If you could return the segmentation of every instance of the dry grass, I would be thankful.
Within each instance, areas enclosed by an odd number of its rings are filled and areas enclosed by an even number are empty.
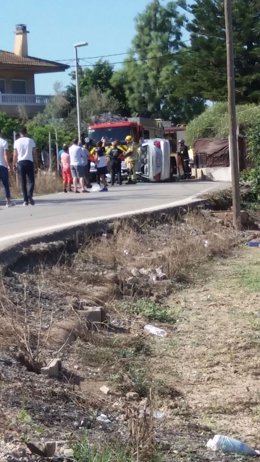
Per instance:
[[[176,407],[172,417],[172,426],[178,422],[186,425],[193,423],[208,427],[213,433],[221,433],[236,437],[257,446],[260,400],[258,379],[259,371],[259,318],[257,310],[259,306],[259,289],[250,283],[246,290],[245,283],[241,284],[241,268],[255,271],[255,253],[245,248],[237,258],[217,262],[213,267],[205,266],[203,280],[198,274],[197,287],[186,288],[185,293],[176,293],[168,298],[168,304],[182,307],[178,325],[178,331],[174,333],[175,345],[166,349],[164,344],[158,344],[157,357],[151,362],[154,375],[164,381],[165,385],[174,384],[182,393],[182,402],[186,408],[185,414],[181,406]]]
[[[62,182],[62,178],[54,172],[50,172],[41,170],[38,171],[35,178],[35,194],[43,195],[57,192],[62,191],[63,187]],[[13,198],[21,197],[21,189],[19,175],[17,174],[10,174],[10,182],[11,194]]]
[[[194,269],[213,257],[228,255],[236,242],[235,232],[216,223],[210,213],[199,212],[187,214],[182,221],[173,221],[162,226],[157,236],[153,227],[147,227],[144,233],[140,233],[130,228],[123,228],[111,237],[104,237],[85,249],[88,259],[98,264],[107,265],[115,270],[121,283],[121,290],[125,295],[124,285],[133,273],[133,269],[145,269],[152,272],[160,268],[167,278],[185,282]],[[141,285],[141,277],[139,281]]]
[[[133,449],[137,462],[147,461],[151,461],[156,451],[155,428],[155,420],[153,415],[154,411],[151,389],[148,397],[140,403],[129,403],[126,407],[126,418],[128,426],[129,437],[129,443]]]
[[[244,249],[252,254],[252,263],[242,253],[238,260],[231,255],[238,238],[230,229],[217,224],[211,212],[185,214],[179,221],[170,220],[156,227],[147,224],[137,227],[118,227],[114,234],[87,242],[77,255],[67,257],[63,253],[59,263],[53,266],[50,262],[32,268],[27,272],[17,268],[3,276],[0,294],[1,321],[0,332],[0,350],[12,354],[20,350],[36,371],[43,358],[50,358],[53,353],[61,352],[64,366],[68,371],[79,371],[81,382],[76,394],[74,388],[69,394],[76,407],[79,400],[87,399],[93,408],[109,414],[114,412],[114,401],[126,402],[126,392],[133,391],[139,393],[136,402],[130,402],[126,412],[130,440],[137,460],[151,460],[155,447],[155,431],[160,425],[152,417],[153,404],[150,399],[151,387],[159,409],[166,409],[170,416],[162,422],[170,433],[171,444],[178,445],[176,428],[188,428],[179,447],[193,447],[188,426],[197,425],[215,432],[223,432],[255,443],[259,421],[258,363],[259,353],[259,265],[253,263],[257,249]],[[100,326],[97,331],[83,330],[69,343],[63,336],[58,345],[54,344],[60,334],[72,332],[74,324],[79,322],[81,309],[95,305],[102,305],[109,313],[109,323]],[[144,334],[143,327],[147,320],[157,323],[166,322],[167,337],[162,339]],[[167,279],[156,281],[151,277],[159,266]],[[106,383],[113,392],[107,396],[100,393],[99,388]],[[170,283],[170,295],[160,293],[161,284]],[[143,297],[146,289],[153,299]],[[57,406],[54,395],[51,407]],[[170,460],[179,460],[179,453]],[[206,443],[200,433],[200,442]],[[129,284],[135,289],[128,292]],[[37,392],[42,399],[42,389]]]

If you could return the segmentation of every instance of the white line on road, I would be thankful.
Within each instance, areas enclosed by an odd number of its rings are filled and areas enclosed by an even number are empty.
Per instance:
[[[71,221],[56,225],[38,228],[28,231],[20,233],[17,233],[0,238],[0,242],[10,241],[27,237],[35,236],[45,234],[64,229],[73,227],[79,225],[91,223],[99,221],[107,220],[115,218],[120,218],[128,216],[132,216],[138,214],[161,210],[167,209],[175,206],[186,205],[195,201],[201,193],[183,200],[177,201],[162,205],[130,211],[118,213],[87,219]],[[202,193],[204,194],[213,188],[209,188]]]

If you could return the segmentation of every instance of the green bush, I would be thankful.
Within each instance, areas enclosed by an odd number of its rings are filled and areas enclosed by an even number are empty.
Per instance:
[[[129,304],[125,304],[124,308],[128,311],[132,312],[132,313],[137,315],[141,315],[150,321],[156,321],[164,323],[175,323],[176,319],[174,314],[169,308],[161,306],[160,304],[156,303],[149,299],[141,298],[136,301]]]
[[[260,193],[260,106],[249,104],[247,105],[239,105],[236,107],[237,119],[241,134],[245,136],[247,151],[247,156],[252,162],[252,168],[243,173],[244,178],[251,182],[254,195],[257,197]],[[227,137],[229,133],[229,124],[227,107],[227,103],[218,103],[207,109],[205,112],[190,122],[187,127],[187,141],[191,146],[196,139],[212,137],[220,138]]]
[[[129,450],[127,448],[115,447],[106,446],[102,448],[92,447],[90,445],[89,440],[86,434],[84,434],[73,447],[74,457],[76,462],[133,462],[134,460],[131,455]]]

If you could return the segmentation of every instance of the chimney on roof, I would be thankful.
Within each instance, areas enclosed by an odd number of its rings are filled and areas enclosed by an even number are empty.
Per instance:
[[[29,32],[24,24],[18,24],[17,26],[16,24],[15,37],[14,54],[15,54],[22,57],[26,57],[28,56],[28,52],[27,35]]]

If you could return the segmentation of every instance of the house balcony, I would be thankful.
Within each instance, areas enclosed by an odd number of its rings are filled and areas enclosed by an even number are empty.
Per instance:
[[[42,112],[47,104],[53,96],[42,95],[28,94],[14,94],[0,93],[0,111],[5,113],[11,117],[22,117],[26,116],[30,118],[34,117],[37,113]]]

